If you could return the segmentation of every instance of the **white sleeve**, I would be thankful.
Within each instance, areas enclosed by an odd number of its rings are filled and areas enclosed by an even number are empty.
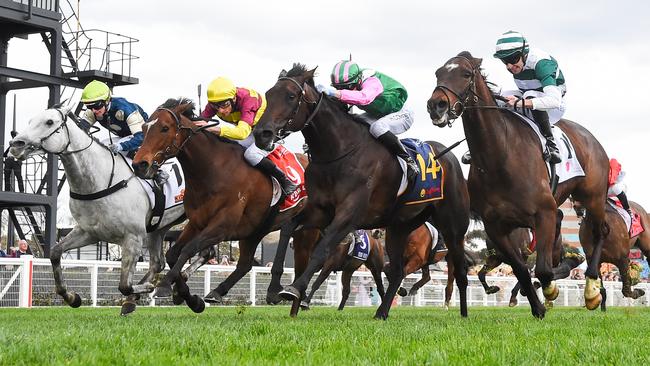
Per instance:
[[[544,95],[536,98],[532,98],[533,110],[549,110],[559,108],[561,104],[562,98],[562,94],[560,90],[556,85],[550,85],[543,88]]]

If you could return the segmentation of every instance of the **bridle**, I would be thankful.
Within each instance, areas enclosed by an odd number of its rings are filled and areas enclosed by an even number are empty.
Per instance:
[[[475,77],[477,73],[477,68],[472,67],[472,73],[470,81],[465,89],[460,93],[458,93],[447,86],[440,84],[435,87],[433,91],[439,90],[444,94],[450,107],[448,109],[449,119],[448,117],[447,125],[451,127],[452,123],[458,118],[461,117],[464,112],[467,108],[475,108],[480,106],[468,105],[470,103],[478,103],[479,99],[480,98],[476,92]],[[454,56],[450,61],[457,58],[465,60],[471,65],[472,65],[471,61],[467,58],[463,56]],[[456,99],[455,103],[451,106],[451,100],[448,94],[452,94]],[[428,112],[430,112],[430,106],[427,106]],[[459,112],[455,112],[458,107]]]
[[[323,99],[323,95],[321,92],[318,101],[311,101],[306,98],[306,90],[300,83],[291,77],[282,76],[278,78],[278,81],[287,80],[293,83],[300,89],[301,94],[297,105],[294,109],[293,112],[284,125],[284,127],[279,129],[277,137],[280,141],[288,136],[294,129],[293,123],[298,113],[303,102],[308,105],[314,106],[314,108],[301,127],[295,131],[300,131],[310,126],[313,119],[317,113],[321,105]]]
[[[52,108],[60,114],[62,121],[62,123],[48,135],[40,139],[39,145],[30,144],[28,149],[35,150],[42,150],[47,153],[58,155],[68,155],[76,153],[81,152],[87,149],[92,145],[94,141],[93,137],[86,134],[90,139],[90,143],[86,147],[76,150],[71,151],[67,151],[71,143],[70,134],[69,129],[67,125],[67,117],[70,116],[79,127],[79,123],[76,118],[73,114],[64,114],[61,110],[57,108]],[[56,152],[47,150],[43,147],[43,143],[51,137],[56,134],[60,132],[64,127],[66,132],[67,138],[67,143],[64,148],[60,151]]]

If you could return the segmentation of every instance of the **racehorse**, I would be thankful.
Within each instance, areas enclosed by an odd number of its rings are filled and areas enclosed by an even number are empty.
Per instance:
[[[203,299],[196,295],[191,295],[185,279],[181,274],[182,267],[193,255],[216,243],[226,240],[239,240],[240,256],[235,271],[205,297],[205,301],[221,302],[222,298],[252,267],[255,250],[263,237],[270,232],[278,229],[305,207],[305,198],[292,208],[279,212],[279,205],[270,207],[273,191],[272,182],[267,176],[244,161],[242,146],[230,140],[220,138],[194,125],[194,103],[187,99],[169,99],[154,112],[145,126],[145,138],[133,161],[134,170],[139,177],[152,177],[158,166],[171,157],[177,157],[185,173],[186,187],[184,202],[186,214],[189,220],[175,244],[166,254],[166,259],[171,268],[156,286],[154,297],[167,297],[173,294],[172,284],[176,285],[175,291],[194,312],[202,312],[205,306]],[[278,249],[272,270],[274,280],[269,287],[267,301],[272,301],[272,293],[281,290],[278,274],[282,274],[286,246]],[[313,231],[294,233],[294,243],[296,247],[308,246],[315,241],[318,233]],[[301,165],[308,166],[307,158],[303,155],[297,155]]]
[[[53,107],[38,114],[29,121],[28,128],[11,141],[11,154],[20,159],[26,159],[29,155],[46,152],[58,155],[63,164],[71,193],[70,210],[77,224],[70,233],[52,248],[50,258],[53,268],[56,291],[73,309],[81,305],[80,295],[67,289],[61,266],[61,256],[66,251],[103,241],[120,244],[122,253],[119,290],[127,298],[121,307],[121,314],[126,315],[134,311],[141,293],[149,292],[153,289],[152,278],[164,268],[162,242],[164,235],[170,227],[184,218],[184,210],[181,204],[166,211],[155,231],[147,233],[146,226],[152,214],[152,208],[147,194],[124,159],[115,155],[104,145],[79,126],[71,108]],[[149,269],[138,284],[133,285],[133,275],[144,242],[150,253]]]
[[[536,277],[541,281],[545,297],[549,300],[555,299],[560,292],[552,279],[552,254],[555,213],[558,205],[565,201],[570,194],[584,205],[594,221],[593,232],[594,248],[589,263],[585,293],[587,308],[594,309],[600,302],[598,269],[604,238],[608,232],[605,220],[604,204],[607,190],[608,158],[600,143],[582,126],[567,120],[560,120],[556,125],[569,136],[586,176],[572,178],[558,185],[556,191],[552,192],[546,165],[541,156],[540,142],[533,130],[521,122],[519,117],[497,106],[495,99],[480,69],[482,60],[465,51],[452,58],[436,71],[437,85],[427,103],[427,107],[433,124],[442,127],[450,124],[458,117],[462,115],[464,130],[472,157],[468,181],[472,207],[483,219],[487,233],[501,251],[514,263],[513,270],[528,296],[534,317],[543,318],[545,309],[535,294],[527,268],[514,251],[517,246],[509,242],[508,235],[519,226],[534,229],[537,237]]]
[[[381,273],[384,266],[384,250],[380,242],[374,233],[367,231],[370,249],[366,260],[362,260],[351,256],[348,254],[350,247],[354,245],[354,236],[350,234],[346,236],[345,240],[335,247],[334,251],[330,253],[323,266],[319,275],[312,285],[311,291],[303,302],[301,300],[301,308],[305,310],[309,309],[309,305],[314,294],[333,271],[342,271],[342,297],[337,310],[343,310],[349,296],[351,279],[354,272],[363,264],[370,270],[376,284],[379,295],[383,297],[385,293]]]
[[[624,296],[636,299],[646,294],[642,289],[631,289],[632,281],[629,271],[630,267],[629,253],[631,248],[636,244],[647,258],[650,258],[650,217],[644,208],[636,202],[629,201],[630,205],[639,216],[642,224],[645,230],[640,234],[631,238],[625,222],[618,212],[608,204],[606,210],[606,219],[611,230],[610,234],[606,237],[601,258],[601,263],[605,262],[614,264],[619,269],[622,285],[622,292]],[[593,242],[592,235],[594,222],[590,214],[587,212],[580,227],[579,233],[580,241],[587,256],[591,254],[594,249],[591,243]],[[601,305],[601,309],[605,311],[605,300]],[[604,287],[601,287],[601,294],[604,295]]]
[[[453,154],[446,154],[439,159],[445,171],[445,199],[404,206],[397,195],[403,173],[396,158],[370,135],[367,124],[352,117],[343,104],[316,91],[313,78],[315,70],[307,70],[304,65],[296,64],[290,71],[281,75],[275,85],[266,92],[267,108],[254,130],[256,144],[262,148],[270,148],[276,139],[294,131],[301,131],[309,148],[312,160],[306,171],[306,183],[310,198],[305,211],[293,222],[321,229],[324,233],[311,256],[307,269],[280,293],[283,297],[294,300],[302,298],[313,274],[321,268],[328,253],[352,230],[386,227],[386,248],[391,264],[388,290],[375,314],[375,318],[386,319],[393,299],[402,281],[404,272],[402,258],[409,233],[421,225],[430,217],[443,233],[456,266],[456,273],[461,301],[461,316],[467,316],[466,294],[467,278],[463,261],[463,237],[469,222],[469,200],[460,165]],[[445,148],[440,143],[431,142],[434,152],[440,152]],[[427,167],[420,166],[427,175]],[[292,309],[293,316],[298,309]]]

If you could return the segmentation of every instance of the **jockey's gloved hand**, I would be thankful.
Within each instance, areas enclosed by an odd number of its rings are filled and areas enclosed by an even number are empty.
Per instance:
[[[113,153],[117,153],[121,151],[123,151],[122,145],[119,143],[115,143],[108,146],[108,147]]]
[[[316,87],[316,88],[319,92],[329,96],[332,97],[336,96],[337,89],[331,86],[324,85],[320,84],[319,83]]]

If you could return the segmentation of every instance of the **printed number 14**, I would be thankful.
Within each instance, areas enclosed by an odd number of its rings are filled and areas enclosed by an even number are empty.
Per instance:
[[[437,176],[437,172],[440,171],[440,168],[434,159],[434,155],[429,151],[429,160],[430,166],[426,166],[426,163],[423,157],[418,153],[416,157],[420,167],[421,175],[421,180],[426,182],[426,175],[431,173],[433,179],[435,180]]]

